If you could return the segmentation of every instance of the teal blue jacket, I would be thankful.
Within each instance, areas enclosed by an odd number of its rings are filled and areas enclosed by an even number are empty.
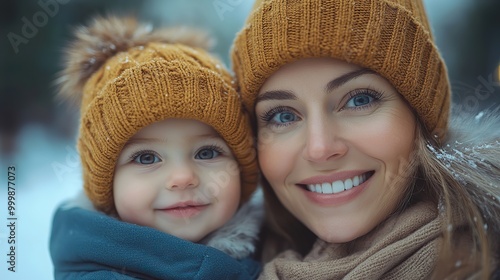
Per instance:
[[[239,260],[219,250],[209,246],[190,242],[159,231],[155,229],[123,222],[99,212],[76,207],[60,207],[54,215],[50,240],[50,252],[54,267],[54,279],[256,279],[260,273],[261,265],[248,257]]]

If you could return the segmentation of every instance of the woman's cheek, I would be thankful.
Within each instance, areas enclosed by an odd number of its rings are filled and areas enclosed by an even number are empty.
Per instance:
[[[283,136],[271,133],[268,130],[263,132],[259,131],[258,152],[259,163],[262,171],[267,180],[273,185],[277,183],[283,184],[288,174],[293,173],[293,164],[298,160],[294,158],[297,153],[295,152],[296,148],[293,144],[293,138]]]

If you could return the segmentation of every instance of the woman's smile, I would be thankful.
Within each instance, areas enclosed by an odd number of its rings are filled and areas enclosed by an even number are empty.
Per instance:
[[[305,187],[308,190],[312,192],[326,194],[334,194],[349,190],[363,183],[373,175],[373,171],[364,172],[356,171],[347,172],[337,173],[327,176],[322,176],[312,177],[302,181],[298,184]],[[356,174],[358,175],[349,175],[352,173]],[[343,178],[348,177],[345,179]]]
[[[353,200],[367,188],[369,184],[369,180],[375,172],[370,171],[369,172],[365,172],[360,175],[353,176],[344,180],[337,180],[331,183],[327,182],[312,184],[298,184],[304,191],[307,198],[312,202],[320,206],[326,206],[335,207],[340,206]]]

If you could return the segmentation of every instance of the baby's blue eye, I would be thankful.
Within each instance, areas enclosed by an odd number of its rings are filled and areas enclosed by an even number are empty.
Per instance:
[[[364,106],[369,104],[373,102],[375,99],[374,97],[368,94],[362,93],[361,93],[349,99],[345,106],[348,107],[355,107]]]
[[[159,162],[161,161],[159,157],[153,153],[147,152],[146,153],[142,153],[136,156],[133,160],[138,163],[141,164],[147,165]]]
[[[219,156],[220,152],[212,148],[204,148],[197,152],[195,156],[195,159],[199,159],[203,160],[212,159],[218,156]]]

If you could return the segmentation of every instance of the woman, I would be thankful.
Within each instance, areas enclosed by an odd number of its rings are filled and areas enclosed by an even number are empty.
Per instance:
[[[435,46],[421,1],[397,0],[351,0],[319,1],[266,0],[258,1],[245,26],[235,40],[232,52],[233,66],[240,84],[243,100],[248,110],[254,112],[254,121],[258,131],[258,157],[264,180],[268,233],[263,259],[270,260],[260,278],[307,279],[417,279],[476,278],[489,279],[498,264],[499,245],[496,239],[500,231],[500,148],[497,111],[470,117],[463,112],[453,112],[449,126],[450,93],[446,67]]]

